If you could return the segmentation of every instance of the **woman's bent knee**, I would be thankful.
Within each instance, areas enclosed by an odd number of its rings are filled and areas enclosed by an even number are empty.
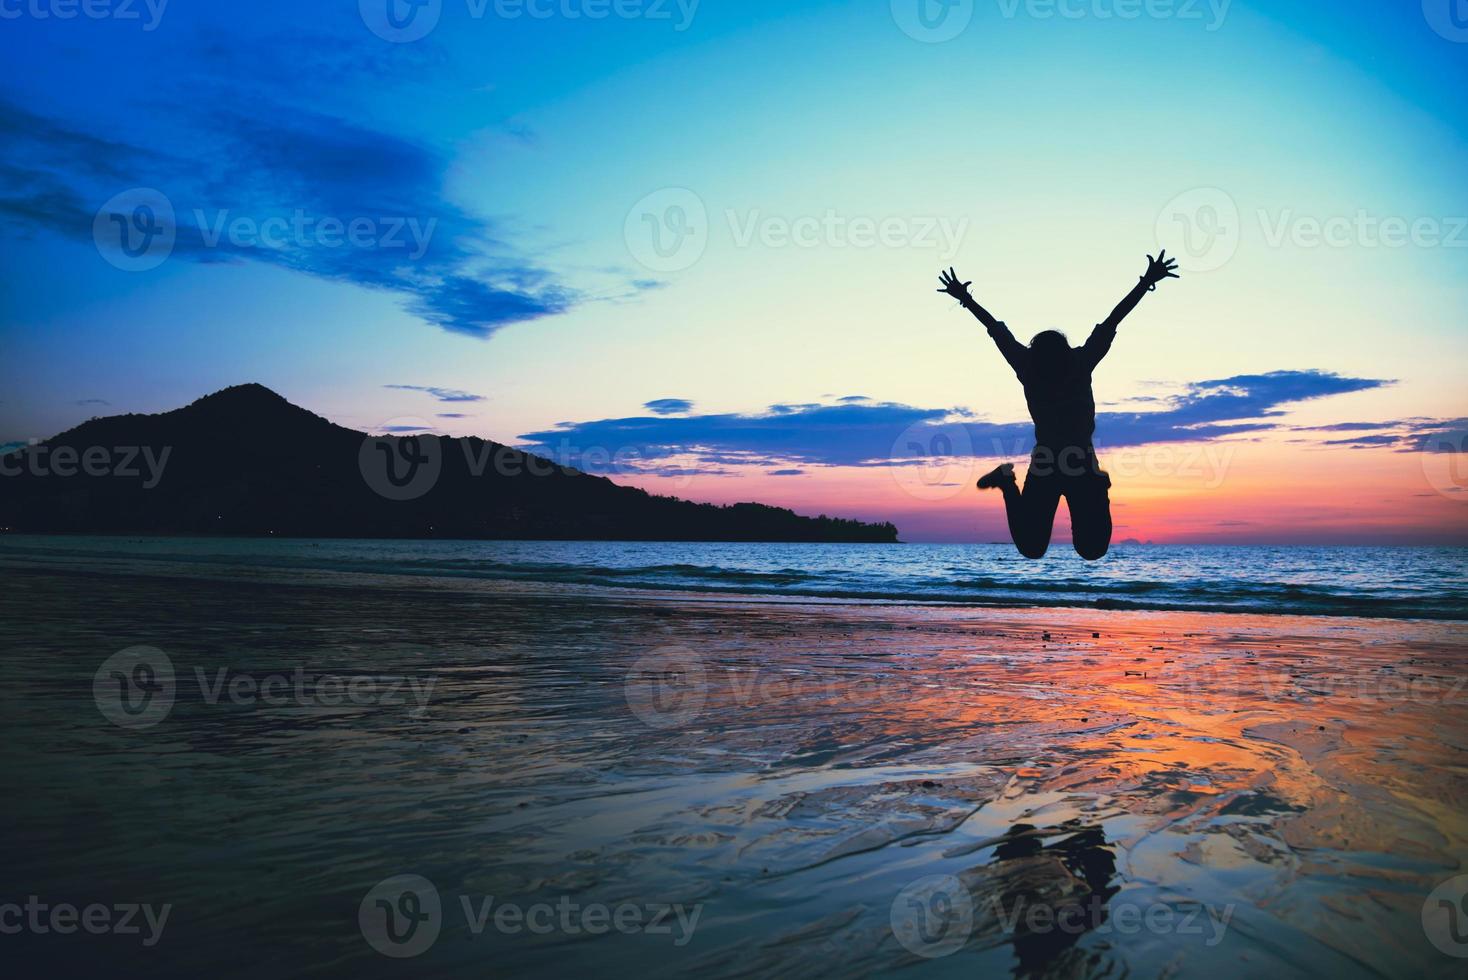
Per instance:
[[[1046,553],[1048,549],[1048,542],[1016,542],[1016,547],[1020,554],[1024,557],[1031,560],[1036,560],[1042,558]]]

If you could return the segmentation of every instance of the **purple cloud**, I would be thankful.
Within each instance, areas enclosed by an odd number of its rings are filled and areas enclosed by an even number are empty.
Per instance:
[[[477,402],[486,400],[484,396],[458,390],[433,386],[424,386],[401,384],[389,384],[383,386],[384,388],[427,393],[439,401],[452,403],[465,402]]]
[[[921,408],[898,403],[842,400],[836,404],[776,404],[764,412],[619,418],[563,423],[552,429],[522,435],[523,447],[564,463],[603,472],[644,472],[656,462],[678,458],[683,465],[755,465],[795,469],[804,466],[898,466],[915,464],[936,455],[1014,458],[1029,453],[1034,441],[1030,422],[991,422],[960,408]],[[1161,411],[1098,413],[1097,443],[1102,448],[1203,440],[1279,428],[1285,405],[1380,387],[1391,382],[1309,370],[1246,375],[1191,383]]]
[[[685,414],[693,408],[693,401],[677,398],[665,398],[646,402],[643,407],[656,415],[663,416]]]

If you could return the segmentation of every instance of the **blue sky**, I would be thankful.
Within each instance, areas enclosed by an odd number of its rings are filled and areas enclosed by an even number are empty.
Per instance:
[[[659,419],[693,454],[764,453],[778,444],[718,445],[729,418],[764,419],[754,430],[786,432],[814,406],[871,419],[967,418],[1004,433],[1025,420],[1020,391],[971,322],[931,292],[938,267],[953,264],[1022,339],[1047,326],[1083,334],[1128,289],[1161,234],[1184,258],[1185,280],[1150,298],[1128,324],[1097,386],[1118,445],[1169,429],[1228,379],[1274,377],[1247,389],[1263,416],[1234,405],[1200,439],[1261,430],[1307,432],[1335,423],[1445,424],[1466,414],[1460,372],[1468,346],[1468,235],[1455,222],[1468,214],[1468,49],[1451,6],[1102,0],[956,2],[938,30],[964,28],[938,44],[911,35],[917,2],[574,0],[445,0],[416,9],[391,0],[419,40],[384,40],[386,0],[248,6],[142,3],[64,19],[59,0],[1,1],[0,250],[8,272],[0,299],[0,441],[44,437],[96,413],[165,410],[227,384],[256,380],[341,423],[371,429],[413,415],[451,432],[533,444],[552,432],[605,433],[627,419]],[[95,237],[161,200],[175,215],[167,254],[132,270]],[[640,236],[644,221],[695,224],[694,249],[660,260]],[[760,472],[846,464],[863,436],[847,434]],[[1229,241],[1198,253],[1218,201],[1236,210]],[[699,484],[690,496],[760,496],[768,483]],[[1278,378],[1339,380],[1281,401]],[[1407,244],[1383,244],[1382,220],[1414,229]],[[1311,238],[1321,224],[1342,235],[1337,245]]]

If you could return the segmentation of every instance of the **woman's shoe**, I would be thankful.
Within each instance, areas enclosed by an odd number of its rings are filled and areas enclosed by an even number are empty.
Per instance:
[[[1014,484],[1016,481],[1013,464],[1006,463],[999,466],[989,473],[980,478],[977,483],[978,489],[983,490],[998,488],[1008,484]]]

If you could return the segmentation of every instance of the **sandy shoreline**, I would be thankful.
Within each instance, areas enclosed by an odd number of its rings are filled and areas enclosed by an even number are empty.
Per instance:
[[[243,936],[262,950],[260,964],[324,975],[387,975],[396,964],[363,939],[357,906],[378,881],[411,873],[431,879],[442,900],[442,935],[412,964],[452,974],[511,968],[629,973],[885,973],[927,958],[934,973],[1084,976],[1125,968],[1139,975],[1456,975],[1461,964],[1436,948],[1421,920],[1427,894],[1468,863],[1468,648],[1462,623],[1338,618],[773,602],[397,577],[228,572],[201,579],[5,569],[0,574],[10,691],[3,733],[18,762],[14,879],[27,894],[143,893],[176,906],[160,945],[182,972],[243,970],[218,950]],[[461,913],[487,896],[525,908],[548,903],[659,904],[700,911],[687,935],[482,927]],[[109,656],[142,643],[166,652],[177,674],[176,702],[162,720],[138,731],[109,724],[93,702],[92,676]],[[330,703],[310,677],[406,678],[394,697]],[[263,681],[304,676],[279,703],[261,699]],[[211,684],[239,678],[244,696],[210,700]],[[70,843],[63,862],[38,855],[58,835]],[[1069,931],[1045,920],[1069,911],[1083,927]],[[37,943],[37,955],[66,957],[70,946]]]

